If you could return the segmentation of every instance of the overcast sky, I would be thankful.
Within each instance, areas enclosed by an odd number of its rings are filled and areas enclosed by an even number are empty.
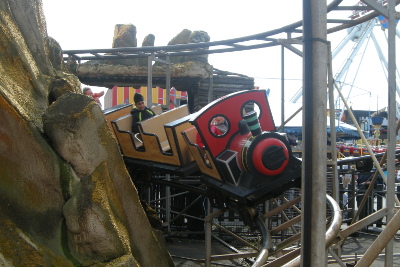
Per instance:
[[[184,29],[207,31],[212,41],[223,40],[255,34],[282,27],[302,19],[302,0],[273,1],[269,0],[239,1],[217,0],[188,1],[178,0],[163,1],[159,0],[148,1],[116,0],[111,1],[79,0],[42,0],[47,24],[48,35],[56,39],[64,50],[81,49],[111,48],[115,24],[132,24],[136,26],[138,45],[140,46],[145,36],[151,33],[155,35],[155,46],[161,46],[165,45],[175,36]],[[255,84],[264,89],[271,88],[271,98],[275,100],[270,102],[279,103],[280,99],[281,72],[280,61],[280,47],[274,47],[248,51],[210,55],[209,61],[214,67],[222,70],[240,73],[255,78]],[[387,87],[385,77],[379,62],[377,54],[371,42],[363,58],[363,63],[360,68],[355,64],[353,72],[346,77],[346,82],[354,83],[355,88],[349,100],[356,109],[374,109],[385,106],[387,102],[387,95],[384,93]],[[285,56],[285,79],[285,98],[288,102],[301,87],[302,69],[302,59],[286,49]],[[334,49],[346,35],[346,31],[327,36],[332,43]],[[340,69],[347,52],[343,52],[343,56],[334,61],[334,72]],[[350,16],[349,12],[334,13],[335,18]],[[348,0],[345,2],[351,5],[358,1]],[[345,49],[350,49],[352,44],[348,44]],[[387,46],[382,46],[384,52]]]

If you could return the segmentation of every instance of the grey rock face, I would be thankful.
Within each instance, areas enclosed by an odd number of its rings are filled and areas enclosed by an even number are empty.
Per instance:
[[[78,78],[67,71],[61,60],[61,47],[55,40],[47,36],[41,1],[31,0],[0,0],[0,116],[1,120],[0,135],[0,266],[83,266],[87,265],[106,266],[173,266],[172,260],[167,250],[157,239],[139,202],[136,190],[129,176],[114,138],[109,130],[101,110],[94,100],[82,95]]]
[[[122,226],[124,222],[119,218],[124,218],[124,214],[119,199],[115,197],[117,193],[109,175],[107,173],[106,163],[104,162],[89,176],[84,178],[74,189],[72,196],[66,203],[63,210],[68,231],[68,242],[72,255],[84,265],[90,265],[131,254],[130,250],[129,237],[126,228]]]
[[[103,262],[107,259],[120,257],[131,253],[135,260],[144,266],[169,266],[172,262],[169,254],[154,233],[139,201],[137,193],[126,169],[116,142],[108,127],[100,108],[92,98],[80,94],[68,93],[58,98],[48,109],[43,118],[44,130],[59,155],[72,166],[81,181],[72,188],[72,195],[65,205],[64,210],[68,231],[68,240],[72,255],[81,262],[88,265],[98,262]],[[148,252],[158,257],[148,257]]]
[[[107,159],[107,152],[103,146],[99,145],[101,142],[98,132],[101,125],[105,123],[103,114],[99,106],[93,105],[94,101],[90,98],[86,96],[78,94],[64,94],[54,104],[50,106],[47,112],[43,117],[44,125],[44,129],[47,135],[51,140],[57,151],[68,163],[70,163],[79,177],[84,177],[91,174],[98,165]]]

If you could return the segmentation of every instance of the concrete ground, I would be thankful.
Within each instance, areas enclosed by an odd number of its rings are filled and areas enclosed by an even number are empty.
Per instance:
[[[167,239],[167,247],[169,251],[173,258],[176,267],[192,267],[205,266],[204,262],[205,254],[205,247],[204,240],[199,239],[185,238],[174,238],[170,239]],[[234,253],[224,246],[214,240],[212,243],[212,255],[219,255],[223,254]],[[211,265],[214,266],[252,266],[244,260],[238,260],[230,260],[218,261],[218,265]]]
[[[346,256],[355,257],[355,255],[360,256],[364,254],[376,238],[378,234],[379,234],[381,230],[377,228],[369,228],[368,232],[360,232],[358,236],[352,236],[348,237],[345,244],[342,249],[342,258],[350,258]],[[393,267],[400,267],[400,231],[394,238],[393,253],[393,263],[394,261]],[[373,267],[381,267],[385,266],[385,261],[384,250],[380,254],[370,266]],[[332,267],[341,266],[336,263],[334,264],[330,264],[327,266]],[[354,259],[347,262],[353,264],[356,262]]]
[[[167,247],[173,257],[174,262],[177,267],[191,267],[204,266],[204,262],[205,254],[205,248],[204,241],[201,237],[193,238],[189,237],[181,237],[167,238]],[[342,259],[347,258],[350,260],[344,262],[350,266],[356,262],[356,255],[360,256],[364,254],[375,239],[379,233],[379,229],[371,228],[366,232],[360,232],[358,236],[349,236],[345,244],[342,249]],[[251,262],[243,259],[238,259],[234,260],[230,260],[220,261],[216,264],[211,266],[251,266]],[[212,248],[212,255],[231,254],[235,252],[233,252],[225,246],[213,239]],[[393,267],[400,267],[400,230],[394,239],[394,262]],[[371,267],[384,267],[384,250],[379,257],[374,261]],[[328,266],[333,267],[342,266],[337,263],[329,263]]]

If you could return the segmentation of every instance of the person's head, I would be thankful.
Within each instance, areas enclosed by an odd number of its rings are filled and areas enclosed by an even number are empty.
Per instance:
[[[145,105],[144,97],[140,94],[139,93],[135,93],[134,98],[135,105],[137,109],[142,110],[144,110],[146,106]]]
[[[357,161],[356,163],[356,167],[357,171],[365,172],[369,172],[371,171],[373,167],[373,163],[372,159],[365,159],[367,160]]]
[[[225,122],[225,118],[222,116],[217,116],[215,117],[214,118],[214,123],[218,125],[221,124],[223,124]]]
[[[83,89],[83,93],[84,95],[93,96],[93,93],[91,89],[92,88],[86,87],[84,88]]]

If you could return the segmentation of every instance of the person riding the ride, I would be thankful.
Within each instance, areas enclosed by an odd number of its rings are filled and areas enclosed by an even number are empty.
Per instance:
[[[138,122],[140,122],[155,116],[155,115],[154,111],[147,107],[146,107],[145,103],[144,98],[141,94],[137,93],[135,93],[134,98],[135,106],[131,111],[133,121],[132,126],[132,132],[135,133],[139,133],[138,124]]]

